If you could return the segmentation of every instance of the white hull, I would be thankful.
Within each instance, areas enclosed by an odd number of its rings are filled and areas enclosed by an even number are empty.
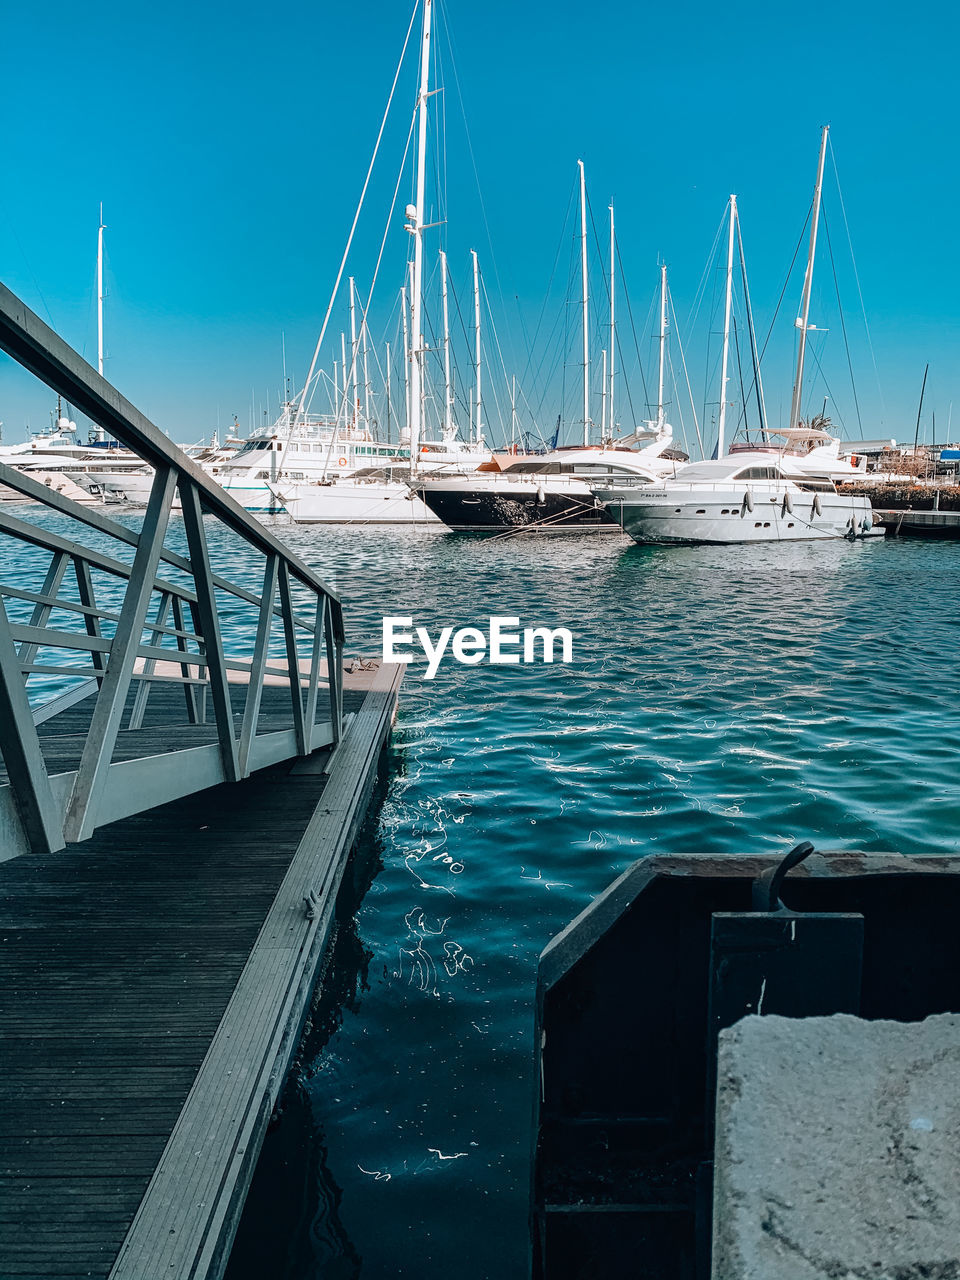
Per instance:
[[[609,503],[610,514],[635,541],[643,543],[724,544],[816,540],[859,537],[876,532],[869,499],[860,495],[845,495],[825,492],[784,495],[755,494],[751,510],[742,487],[692,496],[660,492],[618,496]]]
[[[376,482],[354,481],[347,478],[327,485],[277,486],[277,493],[282,500],[284,508],[298,524],[418,525],[423,524],[440,525],[440,521],[419,498],[415,496],[406,484],[399,482]]]

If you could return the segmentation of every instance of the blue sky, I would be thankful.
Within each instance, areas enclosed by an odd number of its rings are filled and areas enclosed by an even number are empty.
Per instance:
[[[912,437],[924,363],[931,362],[924,420],[935,410],[941,440],[955,400],[960,435],[957,215],[957,10],[938,3],[913,13],[895,5],[643,5],[437,0],[446,180],[430,197],[448,220],[428,246],[429,261],[444,241],[462,306],[468,303],[469,248],[478,249],[508,373],[516,372],[545,424],[576,415],[574,331],[562,400],[558,328],[544,366],[555,371],[549,386],[533,386],[523,335],[533,333],[558,259],[540,338],[562,314],[574,223],[565,223],[579,158],[583,158],[597,223],[615,198],[620,251],[637,327],[647,319],[660,259],[667,261],[698,411],[716,354],[715,272],[695,324],[685,326],[729,192],[738,193],[757,328],[765,335],[810,201],[821,123],[829,124],[877,364],[873,369],[830,162],[825,203],[865,435]],[[310,360],[413,3],[253,5],[78,6],[55,0],[44,7],[6,7],[0,60],[6,102],[0,211],[0,278],[89,358],[96,356],[94,280],[98,206],[103,200],[107,230],[107,377],[175,439],[194,440],[237,416],[243,429],[276,406],[284,335],[289,372],[302,377]],[[404,74],[351,267],[366,291],[405,140],[414,90],[413,59]],[[835,417],[859,437],[828,254],[823,237],[811,321],[828,328],[822,356]],[[794,273],[763,369],[770,417],[789,407],[795,317],[802,280]],[[0,369],[0,412],[7,441],[47,422],[50,396],[4,359]],[[391,337],[406,248],[400,211],[395,213],[370,321],[376,341]],[[337,312],[324,360],[332,359],[345,316]],[[634,346],[622,309],[621,346]],[[813,372],[810,404],[825,393]],[[649,334],[637,342],[647,362]]]

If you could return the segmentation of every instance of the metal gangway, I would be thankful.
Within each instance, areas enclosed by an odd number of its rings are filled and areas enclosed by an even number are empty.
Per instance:
[[[339,743],[343,720],[342,658],[343,618],[338,595],[9,291],[0,284],[0,348],[153,469],[152,487],[140,528],[62,495],[11,466],[0,464],[0,482],[36,505],[27,509],[0,502],[0,747],[6,776],[0,776],[0,862],[27,852],[48,853],[87,838],[104,825],[222,783],[240,782],[256,770]],[[228,547],[236,572],[217,572],[217,552]]]

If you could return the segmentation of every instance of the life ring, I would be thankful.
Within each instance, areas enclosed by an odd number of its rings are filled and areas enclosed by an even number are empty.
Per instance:
[[[347,462],[346,458],[340,457],[338,460],[338,466],[346,466]]]
[[[822,506],[820,494],[815,492],[812,505],[812,517],[820,516],[822,513]]]
[[[748,488],[744,493],[741,510],[741,519],[748,511],[752,512],[754,508],[754,502],[752,493]]]
[[[793,510],[791,495],[787,492],[784,494],[781,511],[782,518],[788,514],[792,514]]]

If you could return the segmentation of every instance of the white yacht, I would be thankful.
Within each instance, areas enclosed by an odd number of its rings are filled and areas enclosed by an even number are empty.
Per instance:
[[[830,477],[812,475],[794,459],[758,451],[692,464],[679,470],[675,478],[642,487],[594,491],[611,516],[637,543],[727,544],[732,543],[863,537],[875,531],[870,500],[862,494],[840,494]]]

